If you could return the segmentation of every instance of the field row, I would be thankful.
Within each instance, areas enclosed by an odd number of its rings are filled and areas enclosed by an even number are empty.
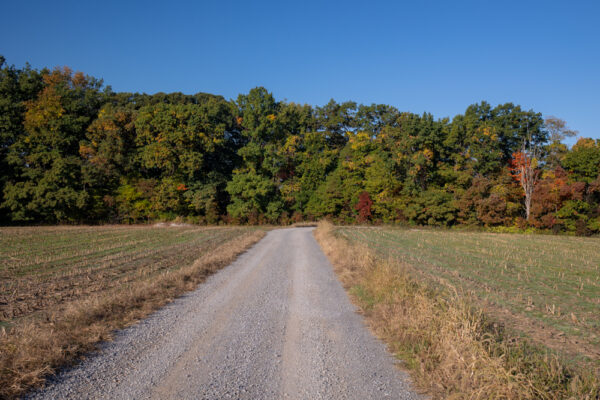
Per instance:
[[[73,228],[68,227],[24,229],[5,228],[0,231],[1,266],[0,275],[0,321],[8,322],[94,293],[133,285],[137,281],[150,278],[165,271],[172,271],[188,265],[201,255],[247,232],[249,228],[230,228],[212,229],[192,227],[167,228],[139,227]]]

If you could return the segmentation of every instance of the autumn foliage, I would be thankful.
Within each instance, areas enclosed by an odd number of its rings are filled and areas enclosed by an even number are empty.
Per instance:
[[[465,225],[527,229],[532,228],[588,234],[600,232],[599,205],[600,142],[583,137],[570,149],[560,140],[577,134],[562,121],[510,103],[493,106],[485,102],[472,105],[452,119],[435,119],[430,113],[414,114],[383,104],[361,105],[351,102],[338,103],[333,101],[318,107],[278,101],[264,88],[255,88],[231,101],[215,95],[114,93],[102,81],[65,67],[48,70],[19,69],[2,64],[0,71],[0,107],[6,117],[0,120],[0,167],[0,219],[3,223],[112,222],[134,222],[180,218],[199,223],[284,223],[328,217],[342,223],[373,222],[445,226]]]
[[[373,202],[367,192],[364,191],[359,195],[358,202],[355,207],[358,212],[358,222],[366,222],[371,218],[372,214],[371,209]]]

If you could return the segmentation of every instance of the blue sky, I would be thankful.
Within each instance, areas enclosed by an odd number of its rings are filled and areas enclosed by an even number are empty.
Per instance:
[[[600,1],[368,1],[199,1],[141,2],[123,1],[4,1],[0,9],[0,51],[10,64],[21,66],[28,61],[35,67],[65,65],[103,79],[117,91],[213,93],[232,98],[256,86],[264,86],[279,99],[322,106],[330,99],[394,105],[403,111],[418,112],[429,111],[437,117],[453,116],[464,111],[469,104],[483,100],[495,104],[509,102],[562,118],[582,136],[600,138],[600,129],[596,118],[600,113]]]

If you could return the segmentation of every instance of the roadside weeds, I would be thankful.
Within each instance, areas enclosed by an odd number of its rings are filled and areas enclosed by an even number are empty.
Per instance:
[[[435,287],[420,279],[412,266],[398,261],[378,259],[366,246],[352,246],[344,239],[335,235],[335,228],[330,222],[321,222],[315,232],[315,236],[334,266],[337,274],[353,300],[360,308],[373,332],[388,344],[391,351],[404,361],[405,368],[409,369],[417,387],[431,395],[432,399],[600,399],[600,371],[587,371],[567,366],[558,355],[543,347],[511,333],[484,313],[469,296],[451,287],[447,288]]]
[[[194,289],[210,275],[234,261],[242,253],[265,235],[265,231],[255,231],[227,242],[199,258],[191,265],[172,271],[168,271],[140,282],[135,282],[125,290],[121,288],[99,293],[70,303],[47,314],[43,318],[16,325],[7,332],[4,328],[0,328],[0,399],[15,398],[29,390],[42,385],[46,377],[52,374],[60,367],[71,364],[87,352],[94,350],[99,342],[111,339],[113,331],[130,325],[143,318],[185,292]]]

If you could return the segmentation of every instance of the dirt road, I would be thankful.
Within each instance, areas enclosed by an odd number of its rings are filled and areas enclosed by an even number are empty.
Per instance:
[[[415,399],[420,397],[411,390],[407,376],[394,366],[394,360],[386,351],[384,345],[373,338],[364,325],[335,276],[327,259],[314,239],[310,227],[274,230],[231,265],[213,276],[196,290],[178,299],[140,323],[118,333],[114,341],[104,345],[102,350],[74,368],[60,374],[43,390],[30,396],[37,399],[305,399]]]

